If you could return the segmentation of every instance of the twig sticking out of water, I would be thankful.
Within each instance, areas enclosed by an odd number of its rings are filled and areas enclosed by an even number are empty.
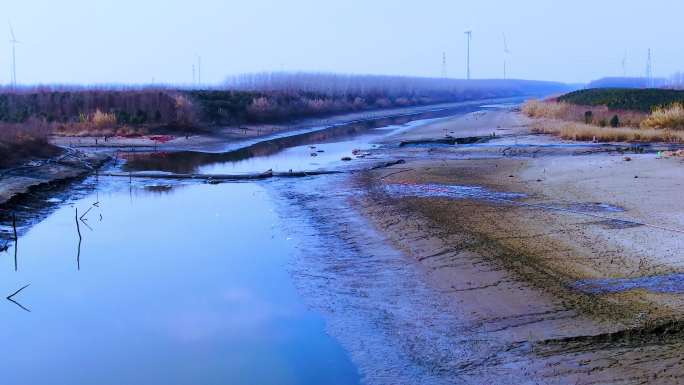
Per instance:
[[[14,236],[14,262],[15,272],[18,271],[18,235],[16,223],[16,214],[13,214],[12,221]]]
[[[13,214],[12,219],[12,223],[14,235],[14,241],[16,242],[18,239],[17,229],[16,222],[16,214]]]
[[[77,253],[77,268],[80,272],[80,253],[81,249],[82,237],[80,229],[78,212],[78,208],[76,206],[75,210],[76,214],[75,215],[75,219],[78,237],[79,239]]]
[[[80,230],[79,219],[78,212],[78,208],[75,208],[75,213],[76,211],[75,218],[75,219],[77,230],[78,236],[80,241],[82,238],[82,236]]]
[[[27,284],[5,298],[9,301],[12,302],[24,310],[28,312],[30,312],[32,311],[22,305],[18,302],[13,299],[14,295],[15,296],[28,287],[31,284]]]
[[[84,221],[84,217],[89,213],[90,210],[91,212],[92,207],[90,207],[89,209],[88,207],[88,211],[87,209],[84,214],[79,217],[80,220],[83,221]]]

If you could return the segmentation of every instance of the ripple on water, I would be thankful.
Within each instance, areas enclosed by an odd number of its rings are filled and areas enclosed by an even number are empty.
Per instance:
[[[582,280],[578,281],[571,286],[575,289],[590,294],[606,294],[617,293],[641,289],[656,293],[684,293],[684,273],[676,273],[678,274],[660,275],[647,277],[629,278],[616,278],[596,279]]]

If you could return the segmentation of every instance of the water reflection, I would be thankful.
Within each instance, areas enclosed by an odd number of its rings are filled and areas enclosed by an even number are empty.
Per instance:
[[[592,294],[607,294],[624,292],[634,290],[644,290],[656,293],[684,293],[684,274],[678,273],[673,274],[659,275],[646,277],[626,278],[610,278],[581,280],[571,285],[577,290]]]
[[[163,193],[144,187],[151,182],[128,183],[100,178],[102,185],[93,193],[70,204],[64,204],[18,239],[21,244],[21,270],[0,269],[0,290],[10,294],[30,281],[31,287],[11,298],[31,312],[19,311],[16,305],[0,307],[4,326],[0,331],[0,340],[10,353],[0,363],[4,384],[334,384],[357,384],[359,376],[344,352],[325,332],[323,318],[307,309],[292,284],[286,267],[297,251],[281,230],[287,225],[273,212],[269,184],[242,183],[211,186],[199,184],[167,189]],[[83,242],[79,259],[88,260],[77,269],[74,265],[75,222],[79,224]]]
[[[477,109],[475,105],[427,112],[419,114],[357,122],[335,126],[320,130],[266,140],[232,151],[221,153],[209,153],[189,151],[142,153],[124,153],[120,156],[128,161],[122,168],[126,171],[161,171],[186,174],[199,172],[206,173],[233,172],[261,172],[271,169],[279,171],[287,171],[291,168],[298,170],[305,169],[314,169],[321,165],[340,160],[343,155],[351,155],[352,150],[358,148],[364,149],[369,147],[372,141],[379,136],[387,133],[387,129],[395,129],[413,122],[444,117]]]
[[[27,308],[20,303],[15,300],[14,297],[16,296],[25,289],[31,285],[27,284],[22,287],[5,298],[9,301],[13,303],[19,307],[20,308],[27,312],[31,312],[31,310]]]

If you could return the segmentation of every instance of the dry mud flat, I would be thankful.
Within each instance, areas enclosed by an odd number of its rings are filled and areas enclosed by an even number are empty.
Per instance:
[[[684,227],[684,212],[675,203],[680,195],[684,164],[675,159],[658,159],[654,153],[630,154],[631,162],[612,147],[560,143],[550,138],[527,135],[524,119],[512,113],[491,112],[477,118],[472,116],[440,123],[459,136],[496,129],[503,133],[485,145],[399,148],[391,154],[410,160],[403,166],[359,174],[357,185],[368,193],[356,203],[392,246],[401,250],[442,305],[442,316],[454,319],[449,339],[453,345],[469,347],[450,362],[445,361],[432,370],[443,370],[445,381],[484,383],[518,382],[523,383],[681,383],[684,379],[684,295],[681,250]],[[422,140],[435,139],[444,127],[424,129]],[[421,132],[411,132],[411,141],[421,137]]]

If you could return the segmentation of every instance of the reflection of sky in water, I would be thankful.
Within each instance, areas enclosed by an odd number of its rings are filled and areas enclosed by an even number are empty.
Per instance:
[[[438,119],[426,119],[413,121],[402,125],[391,125],[375,128],[368,133],[350,138],[333,139],[284,149],[272,155],[260,156],[234,162],[216,163],[201,167],[197,173],[210,174],[223,174],[244,173],[265,171],[271,169],[275,171],[297,171],[333,168],[346,163],[340,159],[347,157],[355,158],[352,152],[356,150],[367,151],[377,147],[375,143],[388,135],[392,135],[409,130],[418,126],[430,123]]]
[[[271,198],[259,184],[192,185],[148,191],[139,180],[129,195],[128,187],[99,193],[100,204],[88,213],[88,227],[82,224],[83,242],[79,272],[76,266],[77,241],[73,207],[62,207],[19,239],[19,273],[15,273],[9,257],[0,270],[0,289],[7,294],[28,283],[32,284],[15,298],[31,310],[31,314],[6,301],[0,306],[3,322],[0,337],[6,352],[1,364],[4,384],[346,384],[358,382],[356,372],[339,346],[325,334],[322,318],[306,309],[291,283],[286,267],[295,252],[294,240],[288,239],[281,229],[285,226],[273,212]],[[93,194],[76,202],[79,212],[84,213],[97,198]]]
[[[641,289],[657,293],[684,293],[684,274],[672,274],[668,275],[661,275],[648,277],[628,278],[613,278],[584,280],[576,282],[572,287],[580,291],[593,294],[605,294],[622,292]]]
[[[463,199],[500,200],[508,200],[521,198],[525,197],[526,194],[505,192],[497,192],[478,186],[451,185],[437,184],[404,184],[399,183],[395,184],[386,184],[384,187],[385,191],[392,196],[402,197],[406,196],[413,197],[423,197],[428,198],[435,197],[440,198]]]
[[[312,170],[329,167],[343,163],[342,157],[356,158],[351,152],[356,149],[361,150],[370,150],[373,146],[369,141],[368,135],[351,140],[331,143],[317,144],[314,149],[309,145],[288,148],[273,155],[256,157],[239,161],[213,164],[201,167],[197,173],[210,174],[229,174],[238,173],[261,172],[271,169],[275,171],[287,171],[291,169],[295,171]],[[317,152],[321,149],[325,152]]]

